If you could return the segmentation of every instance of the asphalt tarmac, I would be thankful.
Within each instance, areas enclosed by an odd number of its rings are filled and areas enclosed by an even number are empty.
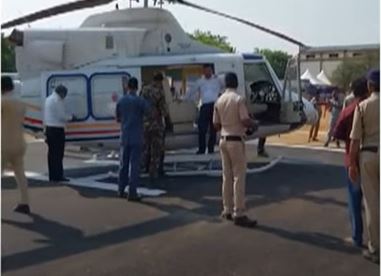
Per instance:
[[[313,151],[298,149],[292,157],[289,149],[270,148],[270,153],[282,153],[290,157],[287,162],[282,162],[264,172],[247,176],[247,207],[249,216],[258,219],[259,225],[254,229],[245,229],[219,219],[221,208],[221,179],[217,177],[195,176],[174,176],[161,178],[160,185],[167,193],[156,197],[146,197],[142,203],[133,203],[117,198],[113,191],[57,184],[30,179],[31,216],[23,215],[12,212],[20,197],[13,178],[7,177],[2,180],[2,274],[7,275],[206,275],[243,275],[322,275],[326,276],[351,275],[371,276],[379,275],[379,267],[363,259],[360,252],[344,242],[343,238],[350,235],[346,196],[346,182],[344,168],[338,164],[342,153]],[[108,172],[109,167],[92,165],[77,157],[70,157],[65,160],[66,174],[75,182],[79,176]],[[46,173],[46,150],[43,143],[31,143],[25,160],[27,171]],[[146,179],[142,179],[142,185],[147,184]]]

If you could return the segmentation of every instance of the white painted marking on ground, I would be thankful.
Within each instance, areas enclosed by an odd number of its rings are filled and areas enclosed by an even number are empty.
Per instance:
[[[284,157],[280,156],[275,159],[272,160],[269,164],[262,166],[258,168],[247,169],[247,174],[254,174],[263,172],[270,169],[280,162],[283,158]],[[206,174],[206,175],[216,177],[218,176],[222,176],[222,171],[220,170],[214,170],[212,171],[208,171]]]
[[[104,178],[110,177],[109,174],[97,174],[86,177],[74,178],[70,178],[71,181],[67,182],[61,182],[66,185],[73,186],[98,189],[112,191],[118,191],[118,185],[111,183],[98,182],[97,180]],[[159,196],[166,193],[166,190],[152,189],[148,189],[144,187],[138,187],[138,193],[144,196],[153,196],[151,197]],[[48,176],[44,175],[40,173],[27,171],[26,173],[26,177],[34,180],[45,181],[49,181]],[[10,171],[4,172],[4,176],[14,177],[14,173]],[[126,193],[128,190],[128,185],[126,188]]]

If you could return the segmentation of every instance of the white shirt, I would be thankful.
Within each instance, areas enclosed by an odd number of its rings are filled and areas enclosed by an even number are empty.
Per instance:
[[[194,100],[195,95],[198,91],[200,93],[201,105],[204,104],[213,103],[217,100],[220,93],[222,92],[223,86],[220,80],[217,76],[214,75],[207,79],[204,77],[198,80],[197,81],[194,87],[186,94],[185,99],[192,99]]]
[[[44,112],[44,124],[45,126],[56,127],[65,127],[66,122],[72,119],[74,117],[71,115],[67,115],[65,109],[64,100],[55,92],[54,92],[46,99],[45,103]]]
[[[343,104],[343,109],[344,109],[348,106],[355,100],[355,97],[352,91],[350,94],[345,97]]]

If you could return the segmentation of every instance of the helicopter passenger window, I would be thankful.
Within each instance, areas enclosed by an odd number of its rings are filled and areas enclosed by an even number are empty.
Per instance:
[[[97,73],[93,75],[92,74],[90,83],[91,87],[92,111],[94,118],[99,119],[114,119],[115,115],[115,110],[117,101],[123,96],[123,83],[128,83],[129,75],[125,73]]]
[[[52,75],[48,80],[48,94],[50,95],[55,88],[59,85],[63,85],[68,88],[68,93],[65,100],[65,104],[66,110],[69,114],[73,114],[79,120],[84,120],[88,117],[89,111],[88,112],[87,91],[87,80],[85,76],[81,75]]]

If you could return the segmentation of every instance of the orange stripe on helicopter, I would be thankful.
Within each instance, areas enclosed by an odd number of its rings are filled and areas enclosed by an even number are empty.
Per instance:
[[[111,127],[119,126],[118,124],[114,123],[99,123],[95,124],[81,123],[75,123],[67,126],[68,131],[65,133],[68,135],[79,135],[88,134],[86,135],[93,134],[97,134],[116,133],[120,133],[120,128],[114,129],[99,130],[87,131],[87,129],[90,129],[106,127],[108,128]],[[28,117],[24,117],[25,121],[34,124],[36,124],[42,127],[43,122],[40,120]],[[74,131],[69,131],[72,129],[82,129],[84,130]]]

